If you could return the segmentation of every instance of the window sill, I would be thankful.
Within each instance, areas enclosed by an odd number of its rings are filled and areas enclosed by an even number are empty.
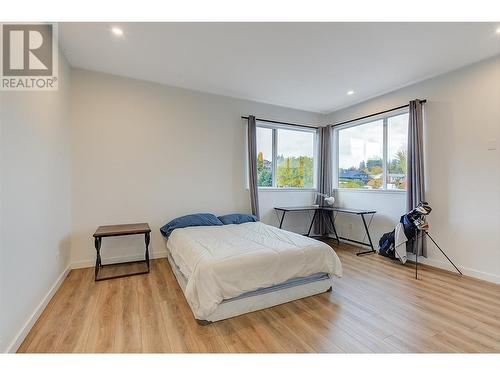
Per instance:
[[[373,194],[371,193],[380,194],[389,194],[404,195],[406,194],[406,190],[402,190],[372,189],[367,189],[347,188],[336,188],[332,189],[336,192],[340,192],[343,193],[347,192],[360,193],[366,193]]]
[[[259,187],[258,189],[259,193],[262,192],[317,192],[317,189],[313,188],[308,189],[294,188],[271,188]]]

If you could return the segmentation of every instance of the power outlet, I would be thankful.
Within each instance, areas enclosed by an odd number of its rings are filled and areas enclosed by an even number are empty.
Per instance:
[[[493,151],[497,150],[498,146],[497,143],[497,139],[493,138],[489,140],[488,139],[487,146],[487,150],[489,151]]]

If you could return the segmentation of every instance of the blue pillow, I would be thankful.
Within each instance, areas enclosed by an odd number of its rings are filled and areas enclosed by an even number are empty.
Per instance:
[[[248,222],[257,222],[258,220],[256,216],[247,214],[241,214],[235,213],[237,214],[230,214],[222,216],[217,217],[222,223],[226,225],[229,224],[240,224]]]
[[[174,229],[190,227],[197,226],[212,226],[216,225],[219,226],[224,224],[214,215],[207,213],[200,213],[196,214],[193,214],[180,217],[174,219],[160,228],[162,235],[168,238]]]

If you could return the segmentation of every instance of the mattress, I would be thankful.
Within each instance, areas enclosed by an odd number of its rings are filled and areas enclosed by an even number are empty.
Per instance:
[[[323,273],[319,273],[303,278],[299,278],[293,279],[281,284],[266,288],[261,288],[227,300],[223,300],[211,314],[198,318],[198,322],[214,322],[285,303],[328,291],[332,289],[332,278],[327,274]],[[167,258],[175,277],[183,292],[185,293],[187,280],[181,272],[179,268],[175,263],[167,247]]]
[[[253,291],[246,292],[238,296],[221,301],[223,303],[237,300],[254,296],[257,296],[294,287],[318,281],[330,279],[330,276],[326,273],[317,273],[312,275],[304,277],[299,277],[288,280],[283,283],[276,285],[271,286],[257,289]]]
[[[269,288],[281,289],[290,289],[290,285],[297,286],[323,281],[322,287],[331,283],[330,276],[335,275],[340,276],[342,271],[340,261],[331,247],[319,241],[258,222],[233,225],[182,228],[174,230],[168,239],[167,246],[173,262],[185,280],[184,294],[196,318],[203,320],[212,314],[222,302],[253,297],[260,293],[269,294]]]

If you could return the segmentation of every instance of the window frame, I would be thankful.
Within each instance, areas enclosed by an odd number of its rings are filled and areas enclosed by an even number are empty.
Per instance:
[[[318,165],[319,149],[318,145],[319,135],[319,129],[308,128],[288,125],[278,125],[269,123],[262,121],[256,121],[256,127],[264,128],[272,130],[272,186],[268,187],[264,186],[258,186],[258,190],[265,191],[317,191],[318,175]],[[300,132],[311,133],[314,135],[313,148],[313,187],[301,188],[303,187],[278,187],[276,179],[277,171],[277,163],[278,133],[279,129],[296,131]]]
[[[389,118],[404,114],[409,114],[409,109],[407,108],[400,109],[356,121],[353,121],[343,125],[334,128],[334,161],[333,182],[334,190],[344,191],[359,192],[391,193],[399,193],[406,194],[407,189],[387,189],[388,171],[387,165],[388,149],[388,120]],[[339,186],[339,131],[349,128],[363,125],[383,119],[382,155],[383,169],[383,181],[382,188],[378,189],[350,188],[343,188]]]

